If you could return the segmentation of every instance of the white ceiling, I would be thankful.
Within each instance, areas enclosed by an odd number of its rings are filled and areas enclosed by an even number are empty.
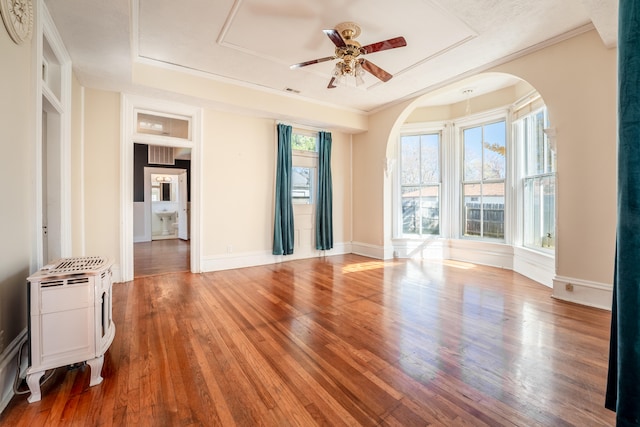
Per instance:
[[[72,58],[77,79],[85,86],[113,90],[140,90],[131,84],[131,64],[135,61],[194,70],[215,78],[272,91],[298,90],[297,96],[366,112],[374,111],[392,103],[437,89],[518,55],[560,39],[595,27],[607,47],[615,47],[617,39],[617,0],[607,0],[360,0],[180,0],[44,0]],[[367,59],[394,75],[389,82],[383,83],[367,73],[364,86],[326,89],[334,61],[291,70],[288,65],[304,61],[333,55],[334,45],[321,31],[346,21],[354,21],[360,25],[363,33],[356,39],[363,45],[399,36],[405,36],[408,46],[366,55]],[[499,80],[494,77],[474,80],[474,95],[512,84],[514,79]],[[437,102],[446,103],[462,100],[459,83],[448,95],[440,91]]]

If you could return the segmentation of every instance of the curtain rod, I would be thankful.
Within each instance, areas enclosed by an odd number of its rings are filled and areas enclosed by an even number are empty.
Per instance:
[[[330,132],[322,128],[315,127],[308,125],[303,125],[301,124],[282,121],[276,121],[277,124],[284,124],[292,127],[293,128],[305,130],[315,131],[319,132],[323,131],[326,132]]]

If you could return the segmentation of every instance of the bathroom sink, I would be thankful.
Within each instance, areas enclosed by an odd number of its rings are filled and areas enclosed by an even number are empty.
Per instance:
[[[162,235],[165,236],[171,234],[169,230],[169,220],[170,222],[172,216],[176,215],[176,211],[156,211],[155,214],[159,216],[161,220],[162,224]]]
[[[174,211],[158,211],[154,213],[157,215],[162,219],[170,218],[172,216],[176,214],[176,212]]]

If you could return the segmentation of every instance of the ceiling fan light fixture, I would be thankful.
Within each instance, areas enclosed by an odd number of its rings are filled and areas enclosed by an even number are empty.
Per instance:
[[[364,84],[365,82],[363,77],[365,74],[365,72],[362,67],[360,62],[357,62],[355,68],[354,73],[356,84],[356,86],[360,86]]]
[[[335,88],[337,84],[344,84],[347,76],[355,78],[355,85],[359,86],[365,83],[363,76],[367,71],[385,83],[392,78],[391,74],[369,61],[361,57],[363,55],[406,46],[406,40],[402,37],[397,37],[364,46],[354,39],[360,34],[360,27],[352,22],[345,22],[337,25],[333,30],[323,30],[335,46],[335,51],[333,56],[326,57],[291,65],[292,69],[299,68],[331,60],[338,59],[332,72],[332,76],[327,88]]]

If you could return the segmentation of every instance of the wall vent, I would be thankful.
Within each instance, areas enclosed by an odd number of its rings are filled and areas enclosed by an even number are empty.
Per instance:
[[[149,145],[148,160],[148,164],[167,165],[175,165],[175,157],[174,148],[172,147],[157,146]]]

